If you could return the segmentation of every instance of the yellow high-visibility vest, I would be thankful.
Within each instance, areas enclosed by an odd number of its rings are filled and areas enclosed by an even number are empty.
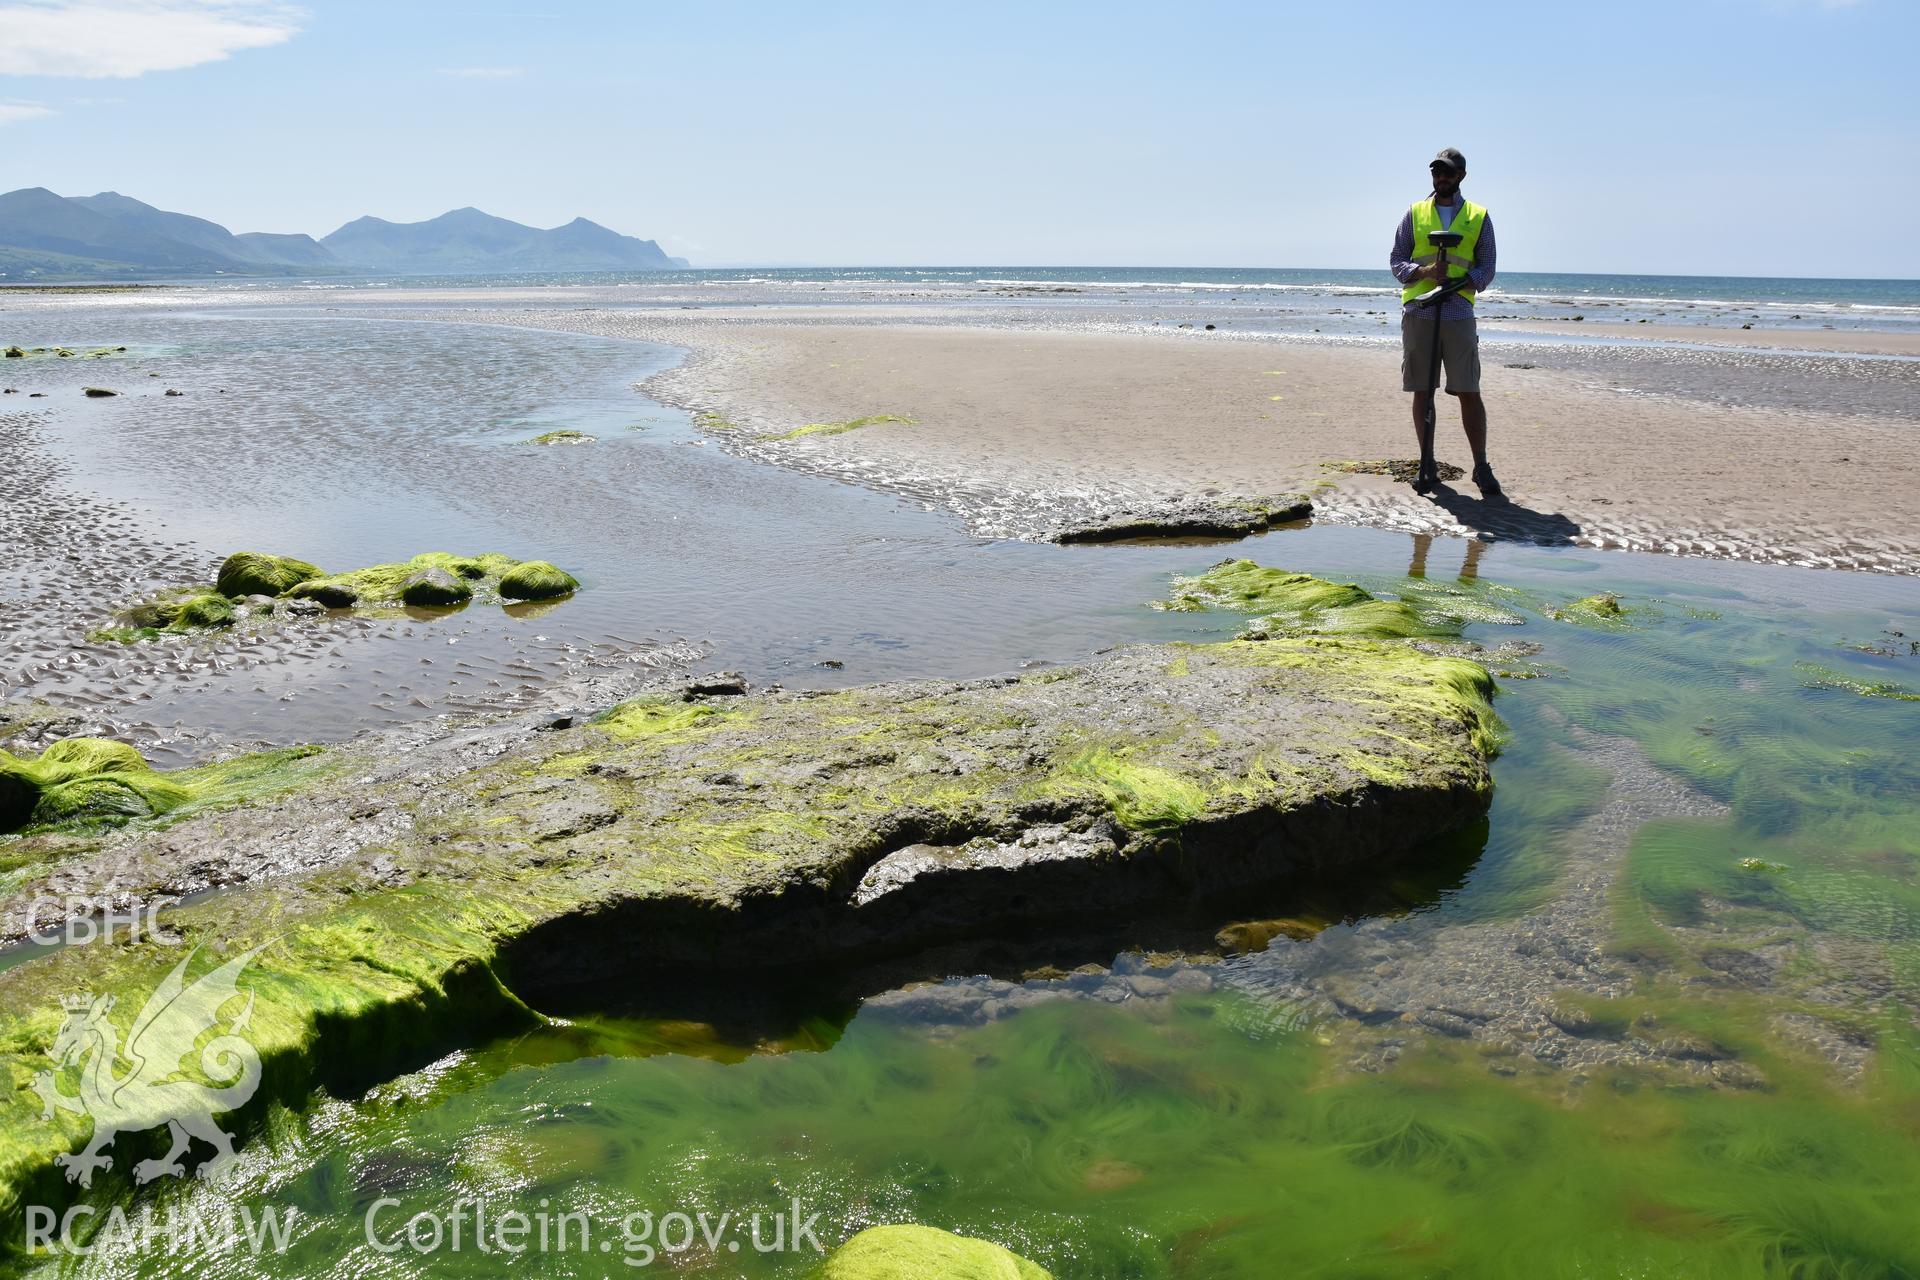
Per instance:
[[[1444,227],[1432,197],[1411,205],[1413,231],[1413,260],[1423,266],[1437,259],[1442,251],[1430,241],[1429,233],[1444,230],[1459,232],[1463,237],[1459,245],[1445,252],[1449,280],[1465,276],[1472,264],[1477,240],[1486,217],[1486,208],[1463,199],[1456,211],[1450,228]],[[1430,280],[1421,280],[1402,289],[1403,304],[1438,288],[1438,284]],[[1458,295],[1471,303],[1476,295],[1472,289],[1461,289]]]

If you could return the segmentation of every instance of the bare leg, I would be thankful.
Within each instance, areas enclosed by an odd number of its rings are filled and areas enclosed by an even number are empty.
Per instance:
[[[1417,449],[1421,443],[1428,402],[1431,398],[1431,392],[1417,391],[1412,394],[1412,417]]]
[[[1479,562],[1487,544],[1476,538],[1468,540],[1458,578],[1463,581],[1474,580],[1478,577]]]
[[[1421,579],[1426,578],[1426,562],[1433,540],[1431,535],[1422,533],[1413,534],[1413,547],[1412,558],[1407,575],[1412,578]]]
[[[1476,464],[1486,462],[1487,413],[1481,393],[1460,393],[1457,397],[1460,403],[1463,425]]]

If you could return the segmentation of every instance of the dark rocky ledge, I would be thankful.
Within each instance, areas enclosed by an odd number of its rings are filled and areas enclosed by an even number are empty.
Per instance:
[[[430,736],[419,730],[336,749],[284,793],[105,833],[51,829],[11,838],[6,850],[16,867],[0,918],[21,919],[33,900],[111,890],[125,904],[216,889],[165,914],[168,927],[199,949],[189,977],[259,947],[243,984],[255,997],[248,1033],[264,1065],[264,1086],[241,1121],[319,1085],[364,1084],[433,1053],[539,1017],[530,1007],[588,991],[619,1002],[654,984],[882,961],[958,940],[988,939],[1230,894],[1299,872],[1387,857],[1480,818],[1490,793],[1491,681],[1477,664],[1394,640],[1308,638],[1121,649],[1088,664],[1005,680],[887,685],[825,693],[696,694],[683,687],[632,699],[583,724],[524,716]],[[0,973],[0,1062],[14,1087],[0,1102],[0,1219],[73,1195],[53,1160],[83,1144],[88,1122],[65,1111],[47,1120],[30,1083],[54,1062],[65,996],[116,993],[115,1019],[127,1019],[188,950],[154,945],[72,946]],[[120,1170],[165,1134],[122,1135]]]

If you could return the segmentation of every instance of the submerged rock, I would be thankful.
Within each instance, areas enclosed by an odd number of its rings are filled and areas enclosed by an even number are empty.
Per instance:
[[[1619,623],[1625,621],[1627,610],[1615,593],[1604,592],[1573,601],[1563,606],[1547,609],[1548,615],[1556,620],[1580,623],[1599,624]]]
[[[1050,1272],[994,1243],[919,1225],[904,1224],[870,1228],[855,1235],[828,1257],[815,1274],[818,1280],[1051,1280]]]
[[[1198,576],[1174,579],[1174,594],[1155,607],[1183,613],[1221,607],[1259,615],[1242,635],[1251,639],[1306,634],[1365,636],[1378,639],[1460,636],[1461,624],[1458,618],[1423,613],[1404,601],[1379,599],[1356,584],[1333,582],[1241,559],[1221,561]]]
[[[546,432],[529,439],[526,443],[541,445],[587,444],[597,442],[597,438],[584,432],[570,429],[559,429]]]

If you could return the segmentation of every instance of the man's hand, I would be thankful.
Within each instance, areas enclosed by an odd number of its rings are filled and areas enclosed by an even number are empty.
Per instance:
[[[1435,283],[1446,283],[1446,263],[1436,261],[1425,265],[1419,268],[1416,279],[1424,281],[1431,281]]]

